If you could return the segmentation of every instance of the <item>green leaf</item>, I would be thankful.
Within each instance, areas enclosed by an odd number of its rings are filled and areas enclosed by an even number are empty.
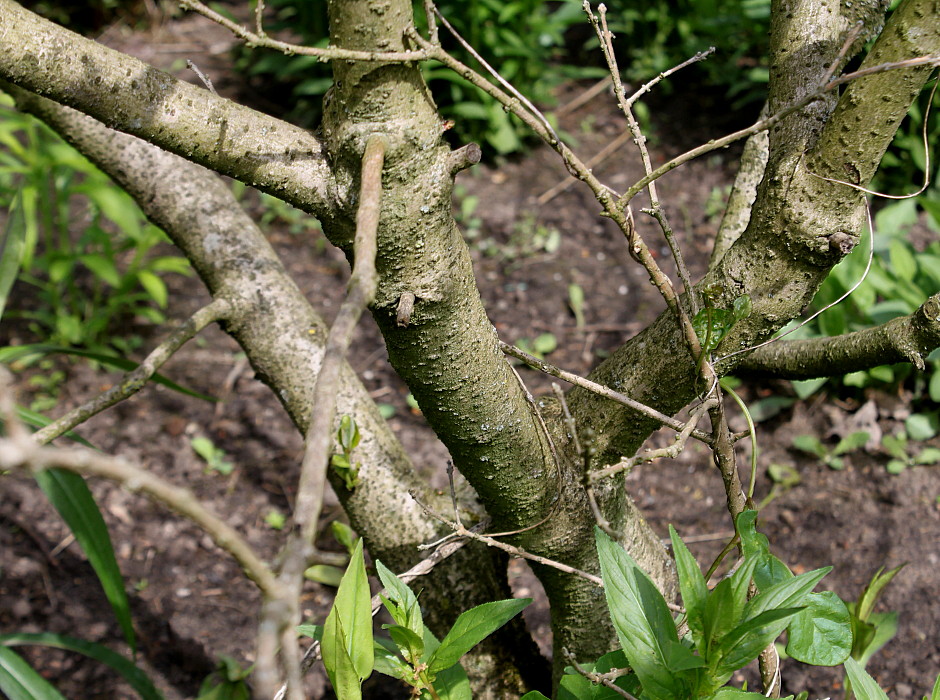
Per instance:
[[[112,287],[118,287],[121,283],[121,273],[117,270],[113,258],[100,254],[88,254],[79,256],[81,263],[99,278]]]
[[[667,649],[670,642],[679,643],[673,621],[663,597],[628,553],[600,529],[595,527],[595,537],[609,611],[624,653],[643,686],[644,694],[653,700],[686,697],[689,691],[688,684],[680,677],[670,671],[667,662]]]
[[[75,348],[45,344],[29,344],[17,346],[8,346],[0,349],[0,363],[11,363],[23,357],[35,355],[64,354],[88,358],[107,366],[111,366],[126,371],[130,371],[137,368],[140,364],[121,357]],[[177,392],[196,398],[215,403],[217,399],[183,387],[168,379],[159,373],[155,373],[150,380]]]
[[[738,515],[737,522],[737,529],[742,541],[744,556],[757,561],[753,573],[753,578],[759,590],[764,590],[780,582],[793,577],[793,575],[782,561],[770,553],[768,540],[766,536],[756,530],[755,522],[758,515],[758,511],[748,510]]]
[[[889,253],[891,265],[893,271],[897,277],[903,280],[912,281],[917,273],[918,266],[915,258],[908,243],[901,239],[895,238],[890,241],[889,248]]]
[[[745,294],[736,298],[733,303],[733,316],[735,322],[742,320],[750,315],[752,306],[750,297]]]
[[[424,645],[422,635],[417,634],[406,627],[399,625],[383,625],[388,631],[392,639],[405,659],[414,666],[418,665],[421,658],[424,653]]]
[[[869,433],[865,431],[858,431],[850,434],[843,438],[836,446],[831,453],[837,455],[845,454],[861,448],[869,441],[870,437]]]
[[[344,546],[351,555],[355,547],[355,542],[357,538],[352,528],[338,520],[334,520],[331,524],[331,530],[334,536],[340,544]]]
[[[533,601],[528,598],[522,599],[510,599],[485,603],[466,611],[459,616],[452,627],[428,660],[428,671],[433,674],[450,667],[472,648],[497,629],[502,626]]]
[[[704,609],[708,591],[706,582],[698,564],[671,524],[669,529],[683,604],[686,610],[688,625],[693,634],[693,638],[701,639],[703,631],[703,621]]]
[[[373,649],[374,659],[374,671],[405,681],[413,677],[413,672],[410,666],[399,657],[398,647],[390,640],[375,636]]]
[[[851,652],[853,639],[850,614],[844,602],[833,592],[825,591],[808,595],[805,600],[806,608],[795,617],[788,626],[788,641],[786,650],[789,655],[799,661],[817,666],[834,666],[843,663]]]
[[[894,459],[888,461],[886,466],[886,470],[891,474],[896,475],[902,473],[907,467],[909,462],[905,461]]]
[[[865,640],[865,645],[859,649],[860,653],[856,654],[856,647],[853,643],[853,650],[851,656],[857,660],[864,667],[875,654],[897,634],[898,624],[898,612],[888,612],[886,613],[872,613],[866,623],[860,623],[874,629],[873,631]],[[853,623],[857,620],[853,616]],[[853,624],[853,631],[857,626]]]
[[[858,700],[888,700],[888,696],[878,685],[875,681],[856,660],[850,657],[845,661],[844,666],[854,694]]]
[[[940,463],[940,449],[931,447],[929,447],[920,451],[913,460],[916,465],[932,465]]]
[[[340,585],[344,571],[338,567],[327,565],[314,565],[305,569],[304,576],[307,580],[318,582],[329,586],[336,587]]]
[[[818,378],[806,380],[795,380],[790,382],[799,399],[805,399],[817,392],[827,382],[827,378]]]
[[[24,407],[17,406],[17,415],[24,423],[33,428],[42,428],[54,421],[46,417],[39,413]],[[72,430],[69,430],[63,435],[91,449],[97,449],[90,442],[83,438]],[[0,419],[0,428],[4,422]]]
[[[522,700],[551,700],[540,692],[536,690],[534,690],[527,693],[519,699]]]
[[[371,595],[363,558],[363,546],[361,538],[357,543],[335,597],[333,608],[340,620],[345,634],[346,650],[361,681],[371,675],[373,660],[372,652],[373,644],[371,604]]]
[[[731,687],[725,687],[720,689],[707,700],[745,700],[749,699],[756,700],[766,697],[759,693],[755,693],[746,691]]]
[[[742,624],[734,628],[716,644],[709,659],[709,663],[713,670],[714,677],[722,683],[726,682],[734,672],[756,659],[761,652],[785,630],[791,618],[799,612],[801,608],[776,608],[762,612],[756,616],[749,618]]]
[[[935,436],[938,431],[938,413],[932,413],[928,414],[920,413],[913,413],[905,421],[905,428],[908,436],[911,440],[920,441],[927,440]]]
[[[330,681],[339,700],[361,700],[361,680],[348,651],[348,642],[337,607],[335,603],[325,622],[323,636],[321,643],[321,656]],[[370,639],[370,653],[372,650],[372,644]]]
[[[35,473],[36,481],[69,527],[95,571],[120,626],[124,637],[131,649],[136,652],[136,639],[131,618],[129,604],[106,525],[87,485],[81,476],[61,469],[48,469]]]
[[[905,563],[887,571],[884,571],[884,567],[879,568],[873,575],[860,595],[858,601],[855,613],[858,618],[864,621],[868,620],[880,595],[884,589],[893,579],[906,565]]]
[[[705,606],[703,644],[700,652],[707,661],[711,662],[711,650],[727,633],[741,623],[747,599],[748,587],[757,563],[755,559],[745,558],[744,562],[732,576],[721,581],[710,593]]]
[[[931,693],[930,700],[940,700],[940,675],[938,675],[934,685]]]
[[[816,456],[820,458],[825,458],[829,454],[819,439],[813,435],[806,434],[794,437],[792,443],[795,448],[799,450]]]
[[[4,646],[0,646],[0,690],[6,695],[9,700],[65,700],[59,692],[41,676],[23,659],[13,651]]]
[[[692,324],[704,352],[709,352],[717,347],[735,323],[734,312],[723,309],[706,308],[699,311],[693,319]]]
[[[160,308],[165,309],[168,303],[168,291],[166,285],[161,278],[152,272],[146,270],[142,270],[137,273],[137,280],[150,297]]]
[[[26,238],[26,223],[23,210],[22,199],[22,191],[17,191],[8,208],[6,224],[0,244],[0,319],[2,317],[9,292],[19,273],[24,254]]]
[[[321,641],[323,636],[324,627],[322,625],[308,624],[302,624],[295,627],[298,634],[309,637],[317,641]]]
[[[355,421],[350,415],[342,415],[340,422],[340,426],[337,433],[338,440],[342,448],[347,452],[351,452],[360,443],[360,433]]]
[[[746,619],[751,619],[768,610],[800,606],[804,605],[805,598],[825,575],[831,571],[833,567],[825,567],[804,573],[776,584],[762,591],[746,604],[744,614]]]
[[[107,665],[124,678],[143,700],[162,700],[164,696],[160,693],[146,674],[134,664],[116,652],[102,645],[63,635],[48,633],[15,633],[0,636],[0,645],[8,646],[27,645],[41,645],[76,652]]]
[[[472,700],[472,694],[469,679],[466,672],[461,665],[458,663],[438,673],[433,682],[433,686],[440,700]],[[422,698],[426,696],[423,693]]]
[[[397,604],[396,610],[386,605],[396,622],[401,625],[406,627],[417,635],[423,635],[424,625],[419,603],[416,596],[406,584],[378,560],[376,560],[376,567],[378,575],[390,599]],[[400,618],[395,612],[400,610]]]

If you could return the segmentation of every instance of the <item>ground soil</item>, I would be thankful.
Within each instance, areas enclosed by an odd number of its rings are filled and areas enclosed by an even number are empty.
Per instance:
[[[760,425],[759,499],[773,488],[765,472],[770,464],[792,465],[800,483],[783,490],[763,509],[759,526],[770,538],[774,552],[796,571],[835,566],[821,586],[853,600],[877,567],[908,564],[888,588],[878,609],[899,611],[899,634],[869,665],[893,698],[921,697],[940,670],[940,605],[937,598],[940,531],[940,472],[923,466],[889,476],[877,442],[848,456],[844,470],[834,471],[791,449],[793,437],[811,433],[828,442],[855,429],[895,433],[911,409],[907,390],[896,393],[800,401]],[[475,169],[459,178],[464,196],[478,196],[481,203],[465,223],[485,304],[502,338],[513,343],[551,332],[559,343],[549,360],[569,370],[585,374],[599,359],[654,318],[664,306],[586,190],[573,187],[540,207],[535,198],[566,177],[565,169],[548,149],[537,149],[520,160]],[[88,422],[79,432],[101,450],[126,457],[176,483],[187,485],[267,557],[275,554],[282,535],[265,520],[270,512],[290,513],[302,442],[275,399],[242,362],[236,344],[212,328],[168,362],[164,373],[181,384],[221,399],[213,405],[155,386]],[[220,656],[251,664],[259,598],[237,567],[195,527],[146,500],[105,482],[90,484],[105,515],[128,586],[141,643],[140,662],[170,699],[192,697]],[[61,632],[122,648],[119,630],[83,553],[30,479],[0,476],[0,631]],[[679,459],[639,467],[627,479],[631,493],[661,536],[674,524],[702,563],[712,561],[730,530],[719,476],[706,453],[693,445]],[[349,360],[377,401],[395,410],[390,423],[424,474],[442,484],[446,451],[406,401],[407,389],[386,363],[385,345],[370,318],[361,323]],[[663,179],[659,189],[695,277],[703,272],[717,224],[709,206],[729,183],[733,151],[695,162]],[[237,94],[238,80],[226,67],[230,38],[200,18],[190,18],[135,34],[115,26],[102,39],[163,68],[180,70],[180,59],[193,58],[223,94]],[[328,320],[335,314],[349,268],[313,227],[294,234],[282,219],[268,226],[269,237],[308,296]],[[62,652],[23,648],[24,655],[73,698],[126,698],[132,692],[103,667]],[[720,135],[700,117],[706,110],[699,102],[654,104],[658,127],[651,147],[658,163],[692,143]],[[602,96],[564,118],[562,125],[588,157],[623,130],[609,98]],[[67,376],[58,388],[56,416],[112,384],[118,376],[77,361],[57,360]],[[790,660],[784,667],[784,689],[820,697],[840,695],[840,673],[804,667]],[[552,647],[544,600],[526,566],[516,560],[510,568],[517,594],[537,597],[526,619],[545,653]],[[170,315],[181,320],[208,299],[198,280],[174,278]],[[641,169],[633,152],[628,149],[595,169],[611,187],[621,188],[636,179]],[[235,466],[230,476],[208,471],[189,443],[197,435],[209,436]],[[305,617],[322,622],[334,589],[309,582],[303,597]],[[577,283],[585,292],[584,327],[579,329],[568,303],[568,285]],[[793,394],[784,383],[743,388],[746,400]],[[21,404],[36,396],[33,367],[17,373]],[[550,390],[548,377],[523,369],[523,377],[535,393]],[[406,697],[405,691],[385,684],[366,691],[366,697]],[[34,341],[22,328],[5,327],[2,344]],[[310,697],[330,697],[320,671],[310,679]],[[540,242],[552,228],[561,233],[557,250],[546,251]],[[648,242],[661,240],[653,226],[641,216],[641,229]],[[161,331],[144,329],[144,349],[160,341]],[[562,104],[585,88],[571,85],[560,97]],[[342,518],[331,494],[326,515]],[[653,246],[662,261],[669,252],[658,242]]]

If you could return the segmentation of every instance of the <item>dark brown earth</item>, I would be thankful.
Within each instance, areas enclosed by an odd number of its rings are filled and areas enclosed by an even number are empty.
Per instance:
[[[759,498],[771,491],[766,469],[772,463],[793,465],[801,482],[778,496],[762,511],[760,527],[770,538],[775,553],[797,572],[831,564],[835,569],[821,585],[853,600],[877,567],[909,564],[888,588],[878,609],[900,611],[900,633],[868,666],[892,698],[911,698],[928,692],[940,668],[940,604],[937,599],[940,561],[940,472],[916,467],[894,477],[885,472],[886,457],[877,446],[850,455],[844,471],[834,471],[791,449],[793,437],[812,433],[827,442],[856,428],[895,433],[910,410],[908,391],[831,400],[823,397],[796,404],[760,426]],[[481,203],[465,223],[485,303],[502,338],[513,343],[551,331],[559,341],[551,362],[584,374],[605,354],[649,322],[663,306],[615,230],[599,216],[588,192],[574,188],[539,207],[535,198],[567,176],[554,155],[538,148],[529,157],[497,168],[479,167],[459,178],[462,196],[479,196]],[[79,432],[103,451],[127,457],[175,483],[187,485],[267,557],[275,554],[282,535],[264,521],[270,511],[290,513],[302,442],[275,399],[242,362],[236,344],[212,328],[167,363],[164,373],[179,383],[222,399],[215,407],[156,386],[88,422]],[[141,642],[140,662],[170,699],[192,697],[217,659],[227,654],[245,666],[252,661],[258,595],[236,566],[190,523],[108,483],[91,483],[108,523],[128,589]],[[118,628],[85,557],[34,483],[22,477],[0,476],[0,631],[63,632],[123,649]],[[671,522],[686,539],[702,564],[712,561],[730,528],[719,477],[707,454],[693,444],[679,459],[643,466],[629,476],[631,493],[662,536]],[[395,408],[390,423],[425,475],[442,484],[446,451],[406,402],[407,389],[387,365],[384,345],[371,319],[362,321],[349,360],[377,401]],[[115,26],[102,40],[166,69],[180,70],[180,59],[193,58],[226,95],[239,87],[227,67],[228,36],[200,18],[188,18],[137,35]],[[730,152],[688,165],[663,180],[660,192],[695,275],[703,271],[717,223],[708,208],[730,180]],[[293,234],[281,219],[267,228],[271,240],[312,302],[328,320],[335,314],[348,270],[345,259],[312,227]],[[27,658],[71,698],[133,698],[131,691],[101,666],[64,653],[22,648]],[[720,133],[706,126],[701,103],[658,105],[653,153],[658,161]],[[581,154],[591,156],[623,130],[610,100],[602,96],[562,120]],[[53,415],[58,415],[109,386],[118,377],[80,362],[57,361],[66,374]],[[791,661],[784,666],[785,691],[840,696],[839,672],[804,667]],[[511,567],[516,593],[538,598],[526,618],[545,652],[551,647],[546,611],[528,569],[516,560]],[[171,316],[182,320],[208,298],[196,279],[172,279]],[[609,185],[619,189],[639,177],[636,155],[627,149],[596,169]],[[230,476],[209,472],[190,447],[191,437],[208,435],[236,467]],[[323,622],[333,589],[309,582],[302,600],[306,617]],[[568,304],[568,284],[579,284],[585,291],[585,328],[578,329]],[[793,395],[785,383],[742,388],[749,402],[772,394]],[[36,394],[29,368],[17,373],[21,404]],[[524,369],[523,377],[535,393],[549,390],[550,379]],[[365,697],[406,697],[406,690],[379,683]],[[311,674],[311,697],[331,697],[319,670]],[[19,329],[3,329],[2,344],[34,341]],[[558,249],[547,253],[541,243],[553,228],[561,235]],[[331,494],[324,521],[342,516]],[[145,350],[160,341],[160,330],[145,332]],[[640,221],[647,241],[660,241],[649,222]],[[561,97],[562,104],[586,87],[571,86]],[[742,440],[742,465],[750,450]]]

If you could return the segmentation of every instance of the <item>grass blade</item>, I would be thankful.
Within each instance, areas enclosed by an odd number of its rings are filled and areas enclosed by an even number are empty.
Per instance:
[[[0,690],[10,700],[65,700],[61,694],[47,681],[41,676],[21,657],[11,650],[4,646],[0,646]]]
[[[27,645],[41,645],[76,652],[107,665],[121,675],[143,700],[163,700],[164,696],[154,685],[147,675],[133,663],[113,650],[103,645],[63,635],[48,633],[15,633],[0,636],[0,645],[8,646]]]
[[[129,604],[106,525],[87,485],[81,476],[61,469],[49,469],[35,473],[35,478],[53,505],[68,525],[96,573],[120,626],[125,639],[136,654],[136,639],[131,619]]]

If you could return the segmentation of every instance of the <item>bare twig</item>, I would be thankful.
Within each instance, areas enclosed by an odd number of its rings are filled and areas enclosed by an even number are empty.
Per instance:
[[[373,135],[367,140],[362,162],[361,188],[355,238],[355,262],[347,293],[329,333],[311,405],[316,409],[309,424],[294,518],[304,540],[309,543],[313,542],[319,516],[327,464],[330,455],[335,402],[339,384],[340,369],[359,317],[374,297],[377,283],[375,260],[377,247],[376,238],[381,203],[381,175],[387,141],[383,135]]]
[[[554,116],[558,119],[575,111],[589,102],[611,85],[611,77],[608,75],[585,90],[572,100],[553,111]]]
[[[667,162],[628,188],[617,203],[617,208],[622,211],[633,198],[651,182],[658,179],[672,170],[704,154],[723,148],[729,144],[758,132],[768,130],[786,117],[806,107],[813,102],[823,97],[834,88],[858,78],[882,72],[926,65],[940,65],[940,56],[927,56],[881,64],[847,74],[828,82],[814,92],[808,94],[789,106],[782,109],[764,119],[759,120],[750,126],[717,139],[712,140],[680,155]]]
[[[589,0],[584,0],[584,8],[599,40],[613,82],[615,95],[627,121],[629,129],[640,153],[644,169],[648,175],[652,170],[652,163],[646,144],[646,139],[632,111],[632,101],[626,98],[612,42],[613,36],[608,27],[605,4],[599,6],[599,20],[591,10]],[[679,303],[669,304],[670,298],[676,295],[667,277],[660,272],[653,258],[642,250],[645,246],[634,226],[630,226],[630,231],[624,230],[630,240],[632,255],[647,268],[670,307],[674,312],[687,340],[695,337],[694,332],[689,333],[692,324]],[[676,240],[661,207],[654,181],[647,183],[653,215],[660,224],[675,261],[680,278],[688,295],[692,314],[698,313],[698,305],[689,273]],[[689,342],[692,353],[696,355],[695,343]]]
[[[658,422],[679,432],[685,428],[685,424],[656,410],[607,387],[580,376],[556,367],[523,351],[517,347],[501,341],[500,346],[503,352],[524,362],[531,367],[550,375],[622,404]],[[691,436],[707,444],[711,442],[711,437],[703,431],[693,430]]]
[[[192,60],[187,59],[186,63],[187,67],[195,73],[200,79],[208,90],[213,94],[218,95],[217,91],[215,89],[210,78],[201,70],[198,67]]]
[[[95,415],[125,399],[142,389],[163,364],[186,342],[211,323],[224,319],[232,312],[232,305],[226,298],[219,297],[198,311],[171,333],[169,337],[157,346],[139,366],[128,372],[111,388],[76,408],[34,433],[34,439],[40,444],[48,443]]]
[[[181,7],[194,11],[219,24],[227,29],[250,46],[269,48],[289,54],[316,56],[324,60],[344,60],[399,63],[423,60],[430,57],[423,51],[405,51],[391,52],[350,50],[332,47],[322,48],[299,45],[273,39],[259,32],[253,32],[221,15],[198,0],[178,0]]]
[[[587,670],[582,667],[575,658],[568,650],[563,648],[562,653],[567,661],[570,663],[577,673],[593,683],[602,685],[619,695],[630,700],[637,700],[637,698],[625,690],[616,685],[609,674],[603,674]],[[616,669],[616,677],[622,676],[621,669]]]
[[[712,398],[706,401],[693,411],[689,419],[681,428],[676,437],[675,443],[669,447],[646,451],[621,462],[593,472],[589,473],[587,477],[589,483],[594,483],[600,480],[614,475],[622,471],[630,469],[640,464],[648,463],[661,458],[675,458],[682,452],[689,438],[696,431],[696,426],[705,413],[715,406],[716,400]]]
[[[314,409],[306,434],[306,448],[302,464],[294,515],[295,529],[285,546],[279,579],[289,595],[275,604],[266,604],[259,628],[258,657],[255,678],[264,695],[274,695],[278,685],[275,657],[271,653],[273,641],[292,631],[299,620],[299,595],[308,559],[315,550],[314,543],[328,469],[341,368],[359,317],[374,297],[377,284],[375,262],[382,190],[382,172],[387,141],[385,135],[373,134],[366,141],[362,162],[361,183],[354,244],[355,262],[347,293],[329,333],[311,404]],[[282,646],[281,657],[288,676],[287,697],[291,700],[303,700],[297,655]]]
[[[437,8],[432,5],[433,12],[441,22],[468,53],[482,65],[486,71],[496,79],[499,84],[521,102],[529,111],[539,121],[555,142],[560,141],[559,137],[545,116],[520,92],[497,72],[455,29]]]
[[[648,91],[662,80],[681,70],[710,56],[717,49],[713,46],[704,51],[697,53],[693,56],[685,61],[663,72],[642,86],[628,98],[627,104],[631,106]]]
[[[594,156],[587,161],[585,165],[589,168],[593,168],[606,160],[633,138],[633,134],[628,129],[611,141]],[[537,204],[541,206],[546,204],[560,194],[568,189],[579,180],[575,177],[570,175],[566,178],[544,192],[537,199]]]
[[[129,491],[142,493],[192,521],[208,534],[214,543],[233,557],[266,597],[278,597],[282,591],[273,573],[237,531],[203,505],[191,491],[174,485],[150,472],[123,459],[105,455],[90,449],[44,447],[36,444],[17,418],[7,371],[0,369],[0,413],[6,424],[8,437],[0,439],[0,470],[10,470],[36,472],[51,468],[59,468],[86,476],[96,476],[117,482]]]

